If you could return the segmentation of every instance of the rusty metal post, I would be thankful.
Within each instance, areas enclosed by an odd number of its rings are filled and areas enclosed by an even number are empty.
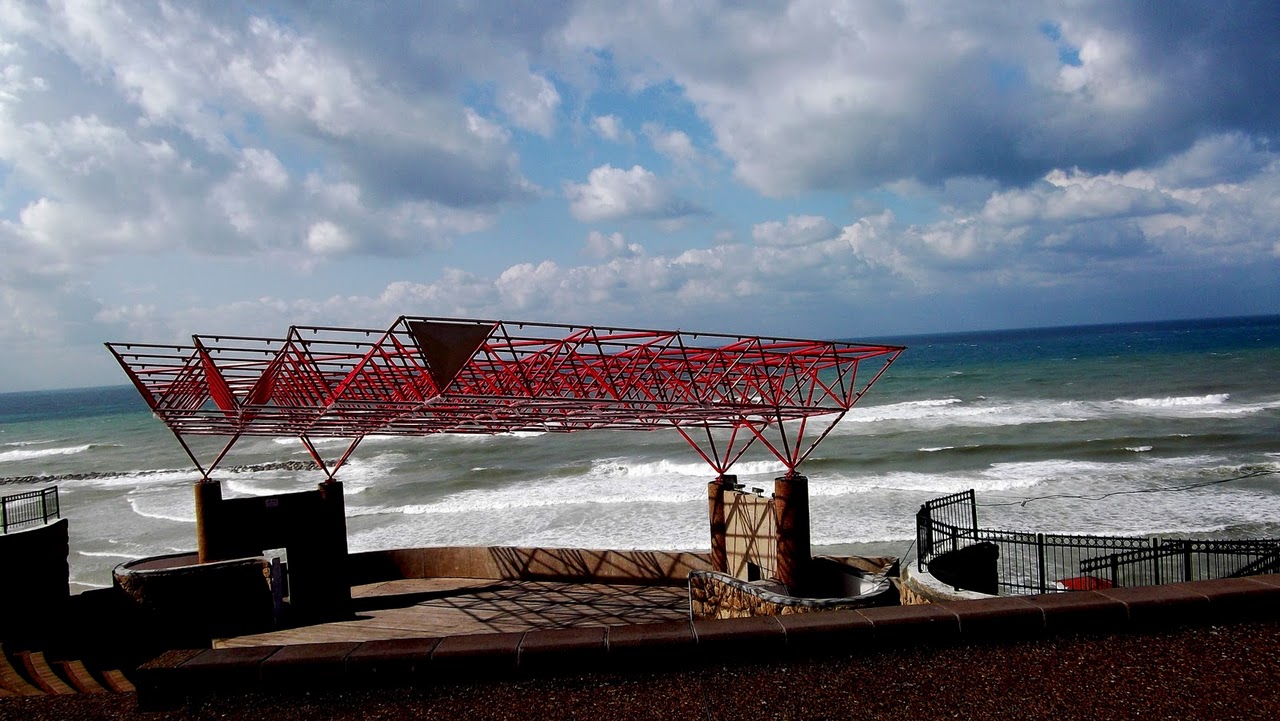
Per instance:
[[[728,573],[727,544],[727,523],[724,499],[724,492],[733,488],[737,480],[736,475],[722,475],[708,484],[708,498],[711,544],[711,561],[712,569],[724,573]]]
[[[214,555],[219,544],[217,533],[218,524],[211,516],[216,515],[218,506],[222,500],[221,486],[220,482],[203,479],[194,484],[196,526],[199,563],[205,563],[211,560],[220,560]]]
[[[777,580],[786,586],[792,595],[801,595],[805,589],[811,557],[811,539],[807,477],[794,472],[775,478],[773,502],[776,526]]]

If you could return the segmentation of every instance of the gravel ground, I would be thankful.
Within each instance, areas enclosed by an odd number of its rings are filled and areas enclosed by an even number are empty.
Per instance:
[[[0,719],[301,719],[593,719],[839,719],[1273,719],[1280,718],[1280,621],[1175,630],[1156,634],[1066,637],[1024,643],[894,651],[839,658],[732,665],[643,674],[585,676],[409,689],[350,690],[301,694],[214,697],[164,713],[137,711],[134,696],[90,696],[0,699]]]

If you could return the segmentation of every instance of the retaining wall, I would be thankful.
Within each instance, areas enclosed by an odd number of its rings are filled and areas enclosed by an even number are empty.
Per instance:
[[[495,547],[434,547],[369,551],[349,555],[349,571],[352,585],[410,578],[446,577],[515,580],[540,580],[597,583],[619,583],[665,585],[684,585],[690,572],[712,570],[708,553],[513,547]]]

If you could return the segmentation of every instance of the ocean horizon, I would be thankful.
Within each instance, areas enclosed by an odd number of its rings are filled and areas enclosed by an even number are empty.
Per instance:
[[[813,539],[816,546],[906,556],[914,537],[914,512],[928,498],[974,488],[982,527],[1051,532],[1241,538],[1280,537],[1280,320],[1280,315],[856,338],[905,345],[909,348],[799,469],[810,478]],[[344,483],[350,550],[433,545],[524,545],[681,550],[707,548],[705,484],[716,475],[675,432],[594,431],[571,434],[514,433],[495,436],[368,437],[337,476]],[[109,585],[111,568],[133,558],[195,549],[193,483],[199,476],[176,441],[126,380],[119,386],[0,393],[0,495],[58,484],[64,517],[70,519],[72,590]],[[296,438],[243,439],[215,475],[229,497],[305,490],[324,479],[321,473],[260,465],[309,459]],[[783,467],[760,449],[754,449],[731,470],[749,485],[767,484]]]

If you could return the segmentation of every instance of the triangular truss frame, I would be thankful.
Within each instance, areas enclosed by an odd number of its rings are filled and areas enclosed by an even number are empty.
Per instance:
[[[157,417],[170,429],[205,480],[240,439],[247,436],[297,437],[331,482],[365,436],[415,436],[442,433],[491,434],[519,431],[642,430],[675,429],[719,475],[724,475],[757,440],[792,473],[905,349],[901,346],[722,334],[524,322],[402,316],[386,330],[293,325],[282,338],[194,335],[190,346],[116,342],[106,344]],[[227,439],[215,458],[202,464],[186,440],[189,436],[219,436]],[[316,449],[316,438],[341,438],[349,441],[339,456],[327,462]]]

